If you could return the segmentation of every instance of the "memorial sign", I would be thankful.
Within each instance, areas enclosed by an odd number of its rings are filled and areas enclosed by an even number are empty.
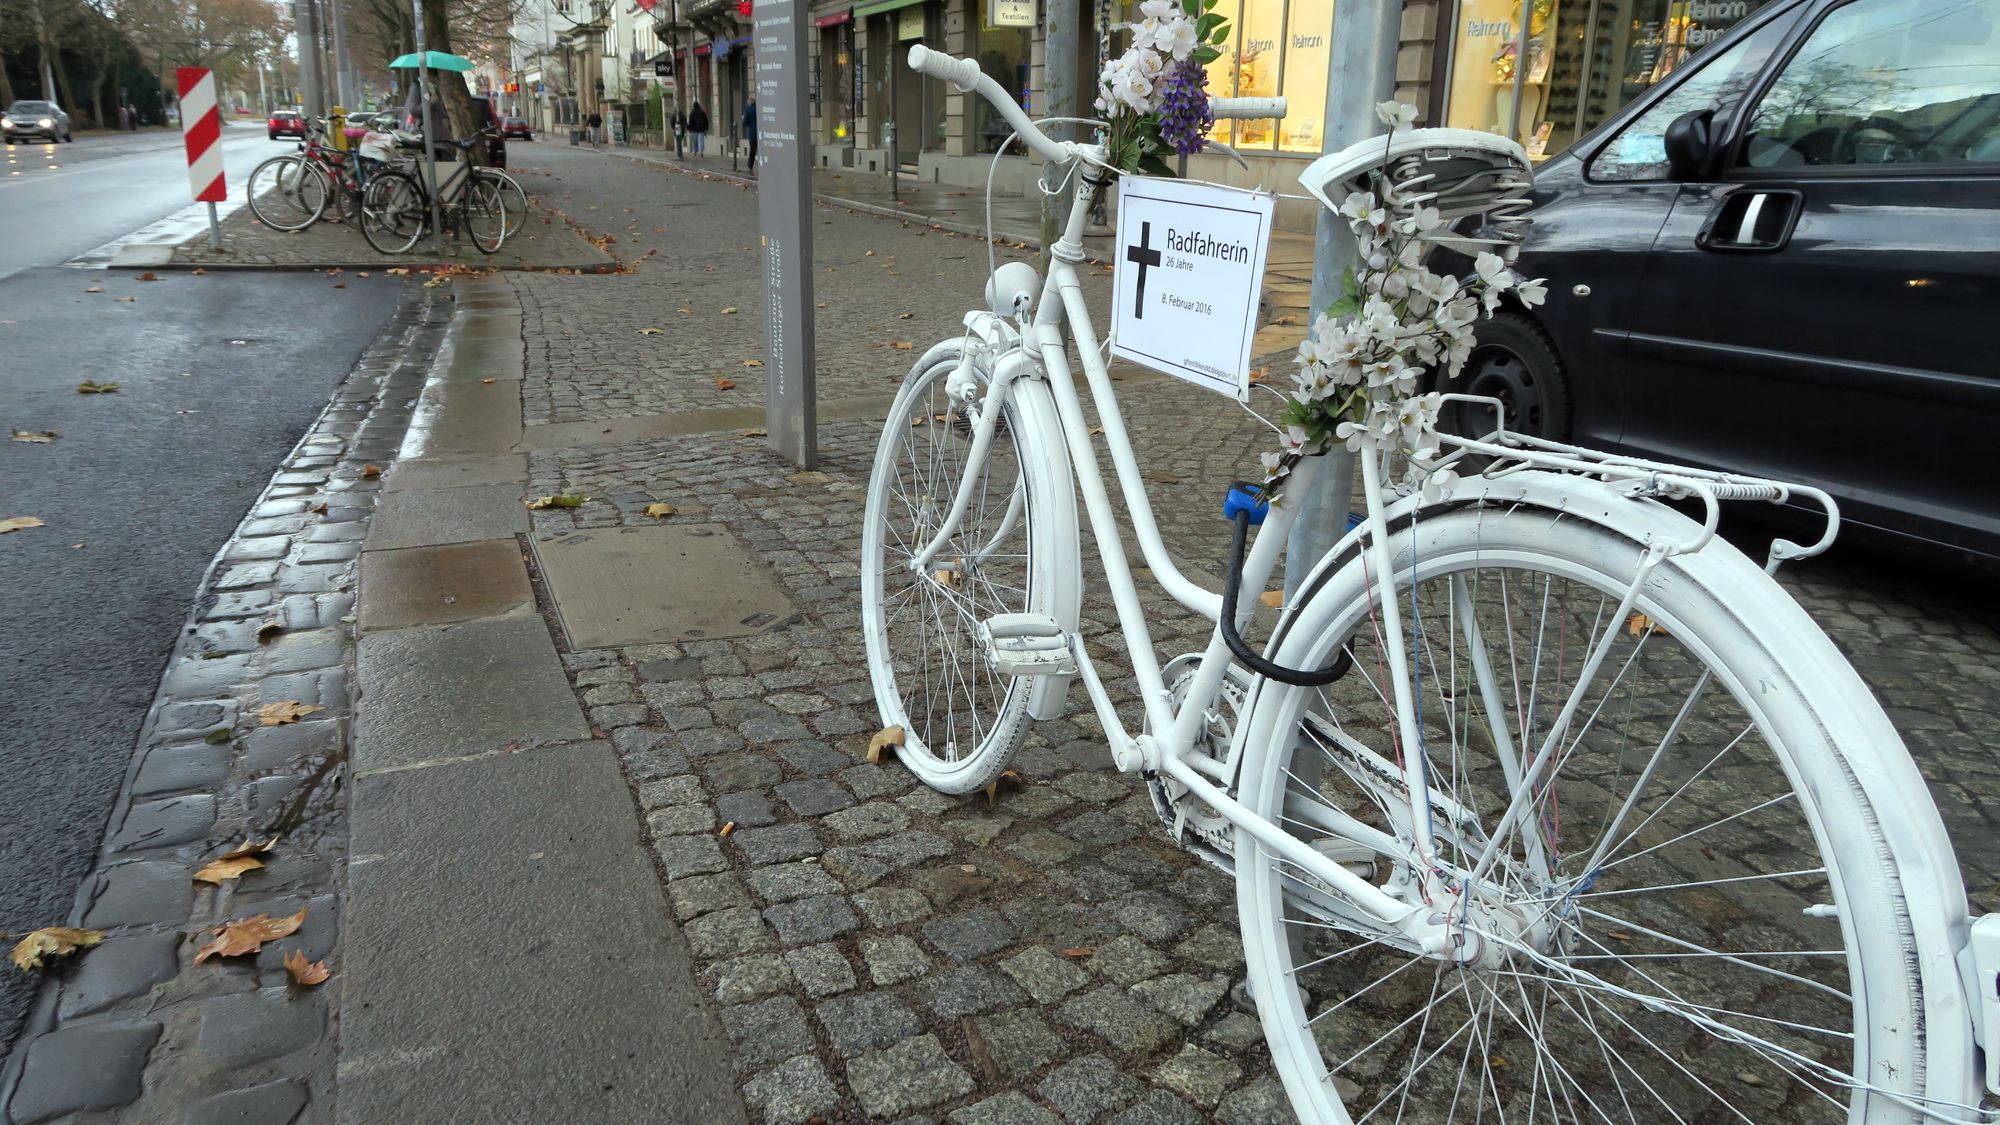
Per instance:
[[[759,149],[754,170],[758,178],[766,337],[767,432],[769,445],[801,467],[812,468],[816,460],[815,352],[811,279],[811,149],[804,134],[808,116],[806,12],[807,0],[758,0],[754,8],[754,75]]]

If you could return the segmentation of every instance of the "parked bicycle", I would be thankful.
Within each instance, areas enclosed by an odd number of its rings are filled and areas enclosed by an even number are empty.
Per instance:
[[[1973,920],[1943,823],[1893,725],[1836,646],[1771,576],[1781,563],[1824,551],[1839,528],[1833,500],[1815,488],[1624,458],[1509,432],[1494,400],[1495,431],[1475,441],[1434,434],[1439,395],[1418,396],[1422,370],[1385,362],[1425,335],[1435,369],[1455,370],[1460,330],[1503,301],[1534,299],[1536,286],[1505,271],[1521,236],[1530,164],[1513,141],[1454,129],[1393,132],[1314,162],[1302,177],[1310,194],[1348,217],[1366,249],[1346,318],[1316,324],[1267,481],[1234,490],[1234,557],[1221,592],[1188,580],[1166,551],[1076,272],[1091,201],[1115,173],[1102,145],[1051,140],[976,63],[913,46],[910,66],[986,99],[1050,170],[1080,169],[1046,279],[1019,261],[996,269],[964,332],[926,351],[897,394],[873,463],[862,542],[863,635],[883,726],[903,730],[899,759],[933,788],[963,794],[996,779],[1036,718],[1056,718],[1079,680],[1120,769],[1145,778],[1166,832],[1235,879],[1248,987],[1290,1101],[1302,1121],[1974,1122],[1996,1080],[2000,915]],[[1262,644],[1246,641],[1303,496],[1323,485],[1330,442],[1354,449],[1364,516],[1268,619]],[[1080,631],[1080,492],[1144,718],[1131,730]],[[1161,663],[1100,465],[1107,452],[1143,562],[1175,602],[1217,623],[1204,649]],[[1812,503],[1825,511],[1825,533],[1808,545],[1776,539],[1762,568],[1714,533],[1722,504],[1751,501]],[[1454,241],[1483,249],[1478,279],[1438,279],[1416,269],[1427,246]],[[1215,119],[1283,117],[1283,99],[1214,99]],[[1096,408],[1103,448],[1086,420],[1067,338]]]
[[[360,225],[364,238],[379,252],[390,255],[405,252],[432,232],[433,196],[420,163],[413,171],[393,169],[376,174],[362,195]],[[465,159],[437,165],[440,181],[435,200],[447,234],[463,232],[482,253],[490,255],[499,249],[508,233],[505,199],[509,181],[492,168],[476,167]],[[472,137],[450,143],[464,152],[483,142],[493,130],[483,130]]]

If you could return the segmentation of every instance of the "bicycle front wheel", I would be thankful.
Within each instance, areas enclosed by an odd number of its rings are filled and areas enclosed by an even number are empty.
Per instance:
[[[249,208],[256,219],[271,229],[288,232],[305,228],[320,218],[326,205],[329,189],[325,174],[296,154],[273,157],[261,163],[252,172],[246,185],[246,196]]]
[[[380,254],[397,254],[409,251],[428,229],[428,202],[417,182],[402,172],[384,171],[371,179],[362,196],[360,226],[364,239]]]
[[[461,224],[475,245],[482,253],[490,255],[499,249],[507,234],[507,221],[503,199],[503,189],[498,176],[475,171],[467,184],[460,205]]]
[[[493,171],[492,175],[500,187],[506,218],[506,237],[513,237],[524,223],[531,207],[525,190],[515,178],[505,172]]]
[[[1617,614],[1647,549],[1607,527],[1543,509],[1471,506],[1401,525],[1389,544],[1422,745],[1404,745],[1390,688],[1379,601],[1362,558],[1326,572],[1281,634],[1281,663],[1322,668],[1344,649],[1354,665],[1332,689],[1263,686],[1244,761],[1243,803],[1449,928],[1451,950],[1430,954],[1349,906],[1326,885],[1260,849],[1236,857],[1249,986],[1287,1089],[1302,1120],[1834,1122],[1916,1122],[1921,1098],[1968,1099],[1950,1019],[1925,1020],[1923,964],[1966,903],[1942,824],[1890,722],[1824,634],[1773,580],[1724,542],[1662,562],[1644,582],[1633,614]],[[1430,778],[1424,816],[1413,814],[1403,781],[1418,762]],[[1421,848],[1418,820],[1428,820],[1434,850]],[[1415,873],[1439,872],[1426,899]]]
[[[995,780],[1026,735],[1035,680],[1002,677],[991,669],[977,637],[980,624],[998,613],[1048,612],[1075,585],[1074,512],[1067,464],[1042,439],[1057,432],[1045,391],[1023,384],[1005,399],[988,455],[979,465],[968,462],[979,405],[952,399],[946,386],[962,355],[956,342],[932,349],[908,376],[888,419],[874,462],[864,517],[862,560],[863,630],[882,726],[904,729],[897,757],[926,783],[946,793],[972,792]],[[941,529],[966,478],[971,477],[971,504],[944,550],[920,570],[913,562]],[[1060,569],[1064,538],[1068,546],[1068,577]],[[1072,504],[1067,525],[1054,504]]]

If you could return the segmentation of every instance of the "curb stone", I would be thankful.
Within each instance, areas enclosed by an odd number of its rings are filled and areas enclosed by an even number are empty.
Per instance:
[[[98,865],[79,890],[69,923],[107,930],[105,943],[47,974],[0,1081],[0,1122],[30,1125],[81,1109],[101,1121],[218,1121],[252,1111],[256,1120],[328,1121],[332,1071],[331,1012],[339,995],[338,896],[346,860],[344,775],[354,564],[380,482],[363,467],[391,463],[401,444],[413,400],[451,312],[450,294],[411,282],[398,307],[213,560],[168,663],[112,813]],[[191,958],[209,926],[258,913],[287,914],[306,908],[306,926],[255,956],[194,967]],[[274,835],[280,840],[263,869],[214,888],[192,882],[193,870],[222,847]],[[334,979],[311,993],[290,989],[280,958],[293,948],[332,962]],[[257,706],[288,699],[324,709],[294,725],[260,727]],[[260,640],[259,626],[272,620],[282,631]]]

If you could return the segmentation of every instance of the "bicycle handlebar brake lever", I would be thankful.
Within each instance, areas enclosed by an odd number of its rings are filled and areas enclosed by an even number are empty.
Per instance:
[[[1257,674],[1284,684],[1302,687],[1318,687],[1329,686],[1345,676],[1353,665],[1352,654],[1343,645],[1333,665],[1317,671],[1307,671],[1287,668],[1261,657],[1241,636],[1235,624],[1251,512],[1240,509],[1235,515],[1231,560],[1223,591],[1221,611],[1218,623],[1230,652],[1244,667]]]

